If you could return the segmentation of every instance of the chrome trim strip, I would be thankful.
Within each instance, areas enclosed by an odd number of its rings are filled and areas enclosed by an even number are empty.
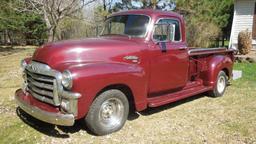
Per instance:
[[[80,93],[76,93],[67,91],[62,91],[60,95],[61,95],[62,98],[69,99],[77,99],[81,97],[81,94]]]
[[[29,83],[28,86],[31,88],[28,88],[34,92],[38,93],[40,95],[46,96],[53,97],[53,93],[45,90],[42,90],[34,86]]]
[[[41,76],[36,76],[36,75],[31,72],[33,71],[27,70],[26,73],[31,77],[34,79],[38,80],[39,81],[49,82],[53,82],[53,80],[44,78]]]
[[[27,77],[28,81],[30,81],[33,85],[38,87],[43,88],[50,90],[51,90],[55,89],[51,86],[53,85],[46,84],[44,83],[40,83],[28,77],[28,79]]]
[[[190,54],[196,52],[210,51],[223,50],[227,50],[227,48],[194,48],[192,49],[191,49],[187,52]]]
[[[30,62],[25,68],[26,73],[29,75],[28,80],[32,83],[28,86],[32,88],[29,91],[33,97],[34,96],[37,99],[44,102],[51,104],[55,106],[61,106],[61,102],[64,98],[70,102],[70,109],[66,112],[71,113],[75,116],[77,116],[77,104],[78,100],[81,96],[81,94],[79,93],[71,92],[64,89],[61,83],[62,79],[62,75],[61,72],[55,70],[50,68],[48,65],[41,63],[33,61]],[[46,89],[52,90],[52,92],[48,92],[47,90],[43,90]],[[45,82],[49,82],[53,83],[52,84],[43,83]],[[49,79],[46,78],[49,76]],[[35,87],[38,86],[39,88]],[[41,81],[42,83],[39,82]],[[39,89],[42,88],[44,89]]]
[[[50,99],[44,96],[39,95],[32,91],[33,90],[28,89],[28,90],[33,96],[34,97],[39,100],[50,104],[55,105],[52,99]]]
[[[20,98],[17,94],[17,92],[16,91],[15,98],[17,103],[20,107],[23,110],[27,113],[36,118],[42,121],[53,124],[65,126],[72,126],[74,124],[75,120],[75,118],[73,114],[69,114],[53,113],[45,111],[42,110],[36,107],[30,105],[24,101],[20,99]]]
[[[53,82],[53,100],[56,105],[60,105],[60,96],[59,98],[58,93],[57,89],[58,89],[57,85],[57,81],[55,79]]]
[[[60,104],[60,100],[59,91],[60,93],[63,89],[61,83],[62,76],[61,73],[50,68],[48,65],[33,61],[31,63],[26,66],[26,71],[29,76],[36,80],[46,82],[51,82],[52,84],[53,85],[48,85],[44,83],[41,83],[40,86],[38,85],[40,87],[44,88],[47,87],[46,89],[50,86],[51,86],[53,91],[52,93],[41,90],[34,87],[32,88],[32,92],[33,90],[36,92],[43,95],[49,96],[53,98],[52,102],[50,102],[50,104],[52,104],[56,106],[59,106]],[[53,78],[51,79],[45,78],[48,76]],[[39,100],[43,100],[38,97],[35,98],[38,98]],[[47,103],[49,103],[49,101],[47,99]],[[35,75],[39,73],[39,77],[38,75]],[[38,82],[36,83],[40,83],[41,82]],[[41,74],[43,76],[40,76]],[[35,95],[33,94],[32,94],[33,96]],[[34,84],[33,82],[32,84]],[[45,86],[42,86],[43,85]]]

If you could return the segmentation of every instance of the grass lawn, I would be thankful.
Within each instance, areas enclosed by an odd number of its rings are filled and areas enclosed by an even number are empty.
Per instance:
[[[243,76],[240,80],[233,81],[231,86],[227,90],[223,98],[211,98],[201,95],[190,98],[171,104],[157,108],[147,110],[131,116],[122,130],[116,133],[107,136],[97,137],[90,134],[83,128],[81,120],[72,127],[59,127],[44,123],[23,115],[17,117],[16,106],[14,99],[14,92],[21,86],[22,80],[21,78],[20,61],[24,57],[32,55],[34,48],[27,48],[13,48],[6,50],[0,48],[0,108],[0,143],[73,143],[163,143],[251,143],[256,143],[256,64],[235,64],[235,69],[243,71]]]

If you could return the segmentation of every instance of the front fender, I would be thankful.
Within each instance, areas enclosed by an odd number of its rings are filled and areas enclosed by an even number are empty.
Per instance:
[[[135,106],[137,110],[141,110],[146,108],[146,104],[147,82],[146,74],[144,70],[141,66],[133,64],[119,63],[102,63],[98,62],[100,63],[82,64],[72,65],[67,69],[71,71],[73,78],[73,91],[81,93],[82,97],[78,100],[78,118],[81,118],[85,116],[89,109],[89,108],[95,97],[102,89],[110,85],[117,84],[123,84],[128,86],[132,91],[134,98],[135,102]]]
[[[224,71],[228,73],[227,74],[230,78],[232,72],[233,62],[231,58],[225,55],[215,55],[209,60],[208,65],[208,70],[202,73],[202,78],[204,81],[204,85],[211,86],[215,86],[217,77],[219,72],[222,70],[226,70]]]

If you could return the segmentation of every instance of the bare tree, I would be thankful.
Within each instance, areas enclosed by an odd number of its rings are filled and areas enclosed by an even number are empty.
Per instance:
[[[27,11],[35,13],[41,15],[45,22],[48,30],[48,42],[51,42],[55,40],[56,30],[60,21],[64,18],[67,17],[74,17],[76,13],[82,10],[83,8],[96,0],[18,0],[20,4],[21,7],[15,8],[17,11],[21,12],[25,12]]]

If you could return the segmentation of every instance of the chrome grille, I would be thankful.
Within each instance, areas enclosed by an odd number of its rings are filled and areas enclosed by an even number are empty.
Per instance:
[[[43,102],[44,102],[57,106],[59,105],[59,99],[57,89],[57,80],[56,80],[54,71],[50,69],[50,67],[44,64],[42,64],[37,62],[33,62],[29,65],[28,65],[24,71],[26,78],[25,82],[27,86],[27,91],[30,92],[33,97]]]

